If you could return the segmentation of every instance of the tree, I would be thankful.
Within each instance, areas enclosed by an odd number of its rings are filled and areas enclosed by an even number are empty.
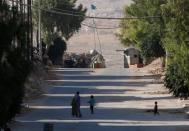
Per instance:
[[[86,11],[86,8],[83,8],[82,4],[76,7],[76,4],[75,4],[77,0],[63,0],[65,1],[59,0],[39,0],[34,2],[35,7],[38,7],[40,1],[41,9],[41,13],[42,19],[41,17],[43,35],[46,39],[46,41],[50,43],[53,39],[53,34],[58,32],[62,36],[66,39],[68,39],[77,31],[78,31],[81,26],[81,22],[84,20]],[[35,9],[35,20],[37,23],[38,19],[38,10],[37,8],[33,8]],[[62,13],[77,14],[81,15],[79,17],[61,14]]]
[[[163,40],[164,45],[171,57],[169,59],[169,65],[166,73],[165,82],[166,87],[170,89],[170,91],[174,93],[175,96],[179,96],[179,94],[183,94],[184,93],[188,95],[189,91],[189,43],[187,39],[189,38],[189,1],[187,0],[168,0],[166,5],[162,6],[162,7],[165,24],[165,34]]]
[[[64,52],[66,49],[66,42],[64,40],[63,41],[61,37],[59,37],[55,39],[53,43],[55,44],[51,45],[50,45],[48,53],[48,55],[50,59],[54,65],[62,65],[63,63],[62,59]]]
[[[25,56],[27,51],[29,47],[27,47],[27,35],[22,32],[27,33],[29,28],[26,24],[24,19],[22,19],[23,17],[21,16],[22,12],[18,12],[18,11],[16,6],[11,7],[4,1],[0,0],[0,14],[2,19],[0,19],[0,53],[0,128],[2,128],[20,111],[23,98],[24,94],[24,84],[27,77],[32,67],[29,65],[32,65],[30,60]],[[25,43],[25,45],[22,44]]]
[[[148,58],[154,57],[157,58],[163,56],[164,56],[165,52],[165,50],[163,48],[161,43],[160,42],[161,39],[160,36],[159,36],[155,34],[148,34],[148,36],[145,36],[144,40],[141,42],[144,42],[139,44],[139,48],[141,49],[141,53],[143,57]]]
[[[162,19],[160,18],[150,18],[148,19],[126,20],[122,20],[120,24],[121,24],[121,31],[118,35],[123,44],[128,45],[133,44],[138,48],[140,49],[143,56],[143,57],[147,58],[152,57],[160,57],[165,55],[165,53],[161,39],[162,34],[161,30],[164,24]],[[133,2],[130,6],[126,6],[125,9],[124,13],[125,17],[136,17],[161,16],[161,5],[165,4],[165,0],[133,0]]]
[[[52,42],[56,39],[57,39],[57,33],[59,37],[63,37],[66,40],[68,40],[73,34],[79,30],[81,26],[81,22],[84,20],[86,11],[87,11],[85,7],[84,9],[82,5],[80,5],[76,6],[76,2],[78,0],[39,0],[34,2],[34,7],[40,7],[37,5],[41,5],[40,10],[41,8],[41,13],[42,33],[45,43],[50,47],[48,52],[49,56],[52,61],[52,63],[57,64],[57,59],[58,57],[59,61],[58,63],[62,63],[61,60],[63,56],[63,53],[60,60],[60,56],[53,58],[59,54],[54,52],[54,51],[57,45],[51,45]],[[35,23],[37,23],[38,19],[38,8],[34,8]],[[66,50],[62,50],[60,54],[65,51]],[[67,44],[63,41],[62,42],[63,44]],[[74,16],[74,15],[78,15],[79,16]],[[61,49],[65,49],[67,48],[63,48]],[[71,15],[66,15],[69,14]],[[56,54],[51,54],[54,53]]]

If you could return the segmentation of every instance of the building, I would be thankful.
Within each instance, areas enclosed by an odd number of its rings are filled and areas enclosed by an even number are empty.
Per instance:
[[[140,51],[133,47],[128,47],[130,48],[126,48],[124,51],[124,68],[129,68],[130,65],[136,65],[137,63],[137,66],[140,62]]]

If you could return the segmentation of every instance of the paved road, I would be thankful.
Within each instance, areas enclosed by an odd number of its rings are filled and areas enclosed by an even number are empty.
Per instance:
[[[50,73],[54,74],[56,79],[50,79],[46,81],[51,85],[48,93],[44,94],[44,97],[39,100],[32,101],[28,106],[33,110],[16,118],[16,122],[13,126],[13,131],[43,131],[43,123],[49,122],[54,124],[54,131],[153,131],[185,131],[189,130],[189,123],[184,113],[181,112],[181,104],[175,99],[170,96],[162,86],[162,85],[155,81],[156,78],[142,73],[137,73],[127,69],[101,69],[97,70],[87,69],[57,69],[50,70]],[[81,92],[82,110],[83,118],[72,118],[71,114],[70,103],[73,96],[76,91]],[[91,115],[89,109],[87,102],[91,93],[95,96],[97,103],[94,115]],[[154,116],[152,112],[148,112],[147,110],[153,109],[154,101],[158,101],[160,112],[160,116]]]

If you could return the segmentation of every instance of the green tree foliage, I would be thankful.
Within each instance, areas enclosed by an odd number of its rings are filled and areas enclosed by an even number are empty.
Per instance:
[[[152,57],[160,57],[165,55],[165,52],[162,45],[161,39],[161,35],[162,35],[161,31],[163,24],[163,20],[159,18],[151,18],[147,19],[126,20],[121,21],[121,31],[118,35],[123,44],[128,45],[133,44],[138,48],[140,49],[142,54],[145,58]],[[133,2],[130,6],[126,6],[125,9],[124,13],[125,17],[134,17],[153,16],[161,16],[161,4],[165,4],[165,0],[133,0]]]
[[[165,84],[170,90],[172,92],[177,96],[181,93],[181,94],[185,93],[188,94],[189,86],[189,40],[188,42],[189,36],[189,1],[187,0],[167,0],[167,4],[165,4],[162,8],[164,16],[165,26],[165,34],[163,40],[164,45],[166,48],[170,56],[169,61],[169,65],[170,65],[167,70],[165,81]]]
[[[26,59],[25,55],[25,51],[26,51],[22,44],[27,42],[26,41],[26,35],[19,36],[24,32],[21,31],[27,32],[27,29],[24,22],[21,21],[20,13],[16,11],[16,7],[9,7],[6,2],[0,0],[0,14],[2,19],[0,19],[0,73],[0,127],[1,127],[5,126],[7,122],[8,122],[20,111],[21,107],[22,100],[24,95],[24,86],[25,80],[30,71],[31,67],[31,62]]]
[[[165,78],[165,85],[170,91],[171,92],[177,97],[180,96],[181,98],[181,94],[187,96],[189,95],[189,80],[188,78],[189,74],[189,70],[185,71],[184,68],[180,67],[180,64],[176,62],[174,64],[173,62],[168,66]],[[179,62],[181,62],[180,60]],[[188,68],[188,65],[187,66]]]
[[[44,37],[46,37],[47,41],[51,41],[53,39],[53,35],[55,32],[59,32],[65,39],[69,39],[76,31],[78,31],[81,26],[81,22],[85,19],[84,18],[86,12],[86,8],[83,8],[82,4],[76,7],[76,4],[75,4],[77,0],[39,0],[34,2],[35,7],[38,7],[40,1],[42,17],[41,21],[42,23],[42,28]],[[61,12],[64,13],[74,14],[78,14],[81,15],[80,17],[72,16],[61,14]],[[39,9],[35,8],[35,20],[38,21],[38,10]],[[54,11],[58,12],[60,13],[54,13]]]
[[[132,17],[155,16],[162,16],[158,19],[143,19],[131,20],[129,21],[124,19],[121,23],[122,28],[119,36],[123,43],[126,44],[134,43],[142,52],[143,56],[147,57],[151,56],[155,57],[164,56],[164,49],[166,49],[168,58],[168,65],[165,80],[165,86],[170,89],[176,97],[182,94],[189,95],[189,1],[187,0],[133,0],[133,4],[125,8],[125,17]]]
[[[48,55],[54,64],[60,64],[62,60],[63,54],[66,49],[65,41],[61,39],[62,42],[58,42],[58,43],[62,43],[62,48],[60,44],[55,44],[57,39],[57,33],[59,37],[63,37],[67,41],[73,34],[79,30],[81,26],[81,22],[84,20],[86,11],[88,11],[81,4],[77,6],[76,5],[76,1],[78,0],[36,0],[34,3],[34,13],[35,23],[37,24],[38,20],[39,20],[38,16],[39,16],[38,12],[39,6],[40,4],[41,14],[42,33],[42,37],[43,37],[45,42],[49,47]],[[58,46],[60,46],[63,50],[58,49],[59,52],[56,52]],[[78,15],[79,16],[74,16],[74,15]],[[57,59],[58,60],[60,61],[58,63]],[[50,44],[53,43],[53,45]]]
[[[65,49],[66,51],[66,42],[60,37],[59,37],[55,39],[53,43],[53,45],[50,45],[48,53],[48,55],[53,64],[58,65],[62,65],[63,61],[62,63],[62,59]]]
[[[169,57],[168,61],[168,65],[165,80],[165,84],[175,96],[179,96],[181,94],[187,94],[188,96],[189,90],[189,31],[189,0],[133,0],[133,3],[125,8],[125,17],[132,17],[155,16],[162,16],[158,19],[143,19],[131,20],[129,21],[124,19],[121,23],[122,28],[119,37],[123,43],[127,45],[133,42],[141,51],[144,57],[149,57],[151,56],[156,57],[162,56],[165,54],[164,50],[165,48]]]
[[[157,57],[155,58],[163,56],[165,54],[165,50],[162,48],[162,44],[160,42],[161,39],[160,36],[159,36],[155,34],[149,34],[147,37],[146,35],[143,41],[142,42],[144,43],[139,44],[139,47],[141,50],[142,55],[146,58]]]

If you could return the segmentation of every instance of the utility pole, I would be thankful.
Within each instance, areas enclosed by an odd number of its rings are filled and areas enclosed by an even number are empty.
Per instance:
[[[95,5],[91,4],[92,16],[95,17],[95,13],[96,7]],[[94,48],[96,51],[96,29],[94,27],[93,32],[94,30]],[[93,26],[95,27],[95,21],[93,17]]]
[[[27,3],[28,7],[27,8],[27,15],[28,27],[28,31],[27,36],[28,34],[27,39],[28,39],[27,42],[28,40],[27,51],[27,55],[29,60],[32,60],[33,58],[33,31],[32,27],[33,29],[32,24],[32,8],[31,10],[32,6],[31,8],[32,4],[32,0],[28,0]]]
[[[41,34],[41,0],[39,0],[38,5],[38,44],[39,56],[42,61],[42,47]]]

